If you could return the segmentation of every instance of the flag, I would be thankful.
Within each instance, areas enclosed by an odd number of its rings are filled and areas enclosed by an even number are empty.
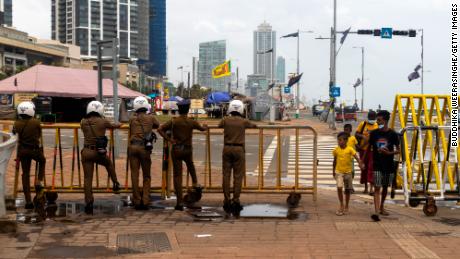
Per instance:
[[[301,74],[300,74],[296,76],[291,77],[289,80],[287,87],[290,87],[299,82],[303,74],[302,72]]]
[[[297,32],[289,34],[288,34],[281,37],[282,38],[294,37],[298,37],[299,35],[299,33]]]
[[[257,54],[265,54],[273,52],[273,48],[269,49],[265,51],[258,51]]]
[[[351,29],[351,27],[349,28],[343,32],[343,36],[341,37],[340,44],[343,44],[347,36]]]
[[[219,78],[227,76],[231,76],[231,61],[229,60],[225,62],[224,63],[217,66],[212,70],[212,77],[215,78]]]
[[[355,88],[359,86],[360,84],[361,86],[361,80],[359,77],[356,82],[353,86]]]
[[[411,81],[416,79],[420,77],[419,73],[416,71],[412,72],[410,75],[409,73],[408,79],[410,83]]]
[[[423,67],[420,65],[420,64],[418,65],[417,65],[415,69],[413,70],[417,72]]]

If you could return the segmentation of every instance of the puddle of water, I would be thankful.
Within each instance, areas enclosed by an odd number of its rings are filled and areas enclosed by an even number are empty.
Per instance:
[[[288,214],[288,210],[289,210],[287,206],[283,206],[270,204],[253,204],[249,205],[246,205],[240,213],[240,217],[253,218],[287,218]]]
[[[21,212],[16,214],[16,220],[18,223],[29,224],[36,224],[41,222],[42,220],[40,216],[36,213],[33,213]]]
[[[124,203],[120,200],[97,200],[94,202],[93,209],[94,215],[118,215],[122,210]],[[81,214],[84,213],[85,204],[83,202],[67,201],[57,202],[57,206],[56,217],[63,217]]]

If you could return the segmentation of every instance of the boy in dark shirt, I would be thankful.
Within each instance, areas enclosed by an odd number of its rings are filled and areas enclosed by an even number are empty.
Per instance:
[[[374,182],[375,187],[374,198],[375,213],[371,216],[374,221],[380,221],[379,214],[386,216],[390,214],[384,209],[384,204],[387,194],[388,188],[391,184],[395,176],[394,163],[394,155],[399,154],[400,150],[399,145],[400,145],[398,136],[396,132],[388,127],[388,122],[390,118],[390,112],[383,110],[377,114],[377,120],[378,128],[370,133],[369,143],[373,151]],[[382,190],[381,195],[381,200],[380,197],[380,190]]]

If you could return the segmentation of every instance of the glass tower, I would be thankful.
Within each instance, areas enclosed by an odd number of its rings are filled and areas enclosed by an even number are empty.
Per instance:
[[[212,71],[216,66],[225,62],[226,58],[226,43],[225,39],[220,41],[216,41],[210,42],[200,43],[199,48],[198,75],[198,84],[205,87],[211,88],[212,90],[225,91],[228,89],[228,84],[230,81],[230,77],[225,77],[214,79],[212,77]]]
[[[148,34],[147,26],[148,18],[148,12],[139,10],[148,10],[148,0],[51,0],[52,32],[52,39],[65,43],[77,45],[81,47],[81,55],[85,58],[96,58],[97,52],[97,42],[101,40],[110,40],[118,37],[120,46],[120,58],[138,59],[141,56],[148,56],[148,37],[144,36]],[[144,37],[138,37],[141,33]]]

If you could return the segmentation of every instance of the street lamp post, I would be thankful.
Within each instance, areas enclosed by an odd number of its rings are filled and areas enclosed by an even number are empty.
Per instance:
[[[362,92],[361,107],[361,111],[364,111],[364,62],[365,48],[363,47],[352,47],[354,48],[361,49],[362,57],[361,70],[362,74],[361,81]]]
[[[314,33],[314,31],[308,30],[310,31],[305,31],[297,30],[297,34],[296,32],[297,38],[297,69],[296,71],[298,76],[300,73],[300,34],[303,33]],[[297,82],[296,91],[296,118],[299,118],[300,116],[300,110],[299,106],[300,102],[300,96],[299,98],[300,92],[300,82]],[[293,33],[289,35],[284,36],[281,38],[288,37],[293,37]]]
[[[424,36],[423,32],[424,33],[423,29],[419,29],[420,32],[421,30],[421,93],[423,96],[424,92]]]

